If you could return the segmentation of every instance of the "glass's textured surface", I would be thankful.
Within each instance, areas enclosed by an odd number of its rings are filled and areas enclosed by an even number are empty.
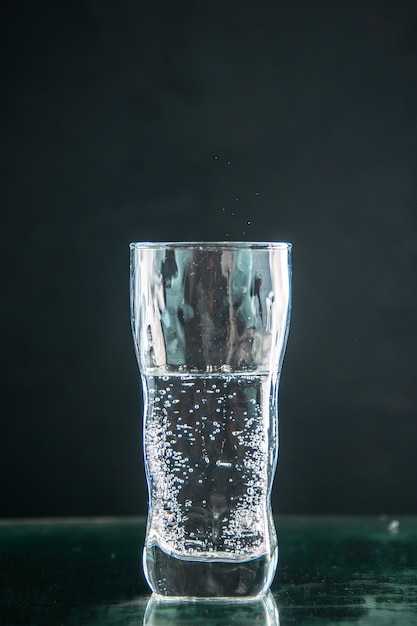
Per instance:
[[[281,367],[289,320],[291,290],[291,243],[266,243],[221,242],[215,243],[131,243],[131,312],[133,332],[140,370],[146,374],[167,375],[192,371],[201,373],[266,372],[276,377]]]
[[[4,626],[163,626],[168,617],[170,626],[220,626],[222,617],[218,605],[201,601],[191,605],[173,601],[161,604],[152,600],[138,560],[145,536],[145,519],[114,519],[64,522],[42,521],[27,523],[0,522],[0,623]],[[282,626],[415,626],[417,622],[417,518],[284,518],[278,518],[281,566],[271,588],[273,599],[246,603],[231,603],[222,605],[231,625],[244,626],[251,615],[253,625],[268,626],[278,623]]]
[[[269,587],[277,565],[277,544],[270,503],[270,494],[278,453],[278,394],[279,378],[288,332],[290,309],[291,265],[290,244],[278,243],[215,243],[131,244],[131,295],[132,329],[144,390],[144,450],[150,502],[144,560],[145,575],[152,590],[164,597],[257,597]]]

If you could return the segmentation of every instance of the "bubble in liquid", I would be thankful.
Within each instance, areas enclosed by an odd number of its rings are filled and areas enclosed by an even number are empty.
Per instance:
[[[265,526],[263,500],[267,491],[267,468],[270,457],[262,423],[261,378],[257,376],[222,376],[171,378],[172,408],[165,406],[158,381],[156,385],[158,402],[153,401],[146,430],[147,461],[159,506],[155,504],[155,518],[159,545],[180,555],[187,556],[198,555],[214,551],[252,556],[263,546]],[[196,543],[201,540],[195,530],[205,519],[209,522],[224,507],[223,494],[227,494],[227,508],[214,538],[210,533],[203,536],[201,546]],[[242,528],[246,510],[253,512],[253,522],[248,530]],[[234,419],[238,420],[233,431],[230,427]]]

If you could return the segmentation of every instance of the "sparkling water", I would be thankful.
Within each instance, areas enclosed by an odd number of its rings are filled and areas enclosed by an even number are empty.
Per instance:
[[[151,375],[144,378],[145,396],[145,459],[151,503],[144,556],[145,573],[152,589],[161,595],[178,596],[209,596],[252,597],[260,594],[268,587],[275,570],[277,557],[276,538],[270,507],[270,490],[277,456],[276,389],[268,375],[241,373],[186,375]]]

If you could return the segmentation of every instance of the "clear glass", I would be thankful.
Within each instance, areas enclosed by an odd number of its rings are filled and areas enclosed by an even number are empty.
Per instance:
[[[291,291],[291,244],[280,242],[139,243],[131,243],[131,321],[136,352],[142,379],[144,402],[144,453],[149,496],[149,509],[143,562],[146,578],[154,593],[167,598],[222,598],[245,599],[260,596],[269,588],[276,570],[278,551],[270,499],[278,452],[278,394],[279,380],[289,326]]]

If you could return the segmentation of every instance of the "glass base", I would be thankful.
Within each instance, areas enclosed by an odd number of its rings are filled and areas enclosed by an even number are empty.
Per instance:
[[[243,561],[213,561],[183,560],[170,555],[162,551],[157,545],[145,547],[143,556],[145,576],[153,592],[160,597],[186,600],[213,599],[245,600],[257,598],[264,594],[269,588],[275,573],[278,559],[278,552],[276,548],[271,556],[263,555],[255,559]]]

